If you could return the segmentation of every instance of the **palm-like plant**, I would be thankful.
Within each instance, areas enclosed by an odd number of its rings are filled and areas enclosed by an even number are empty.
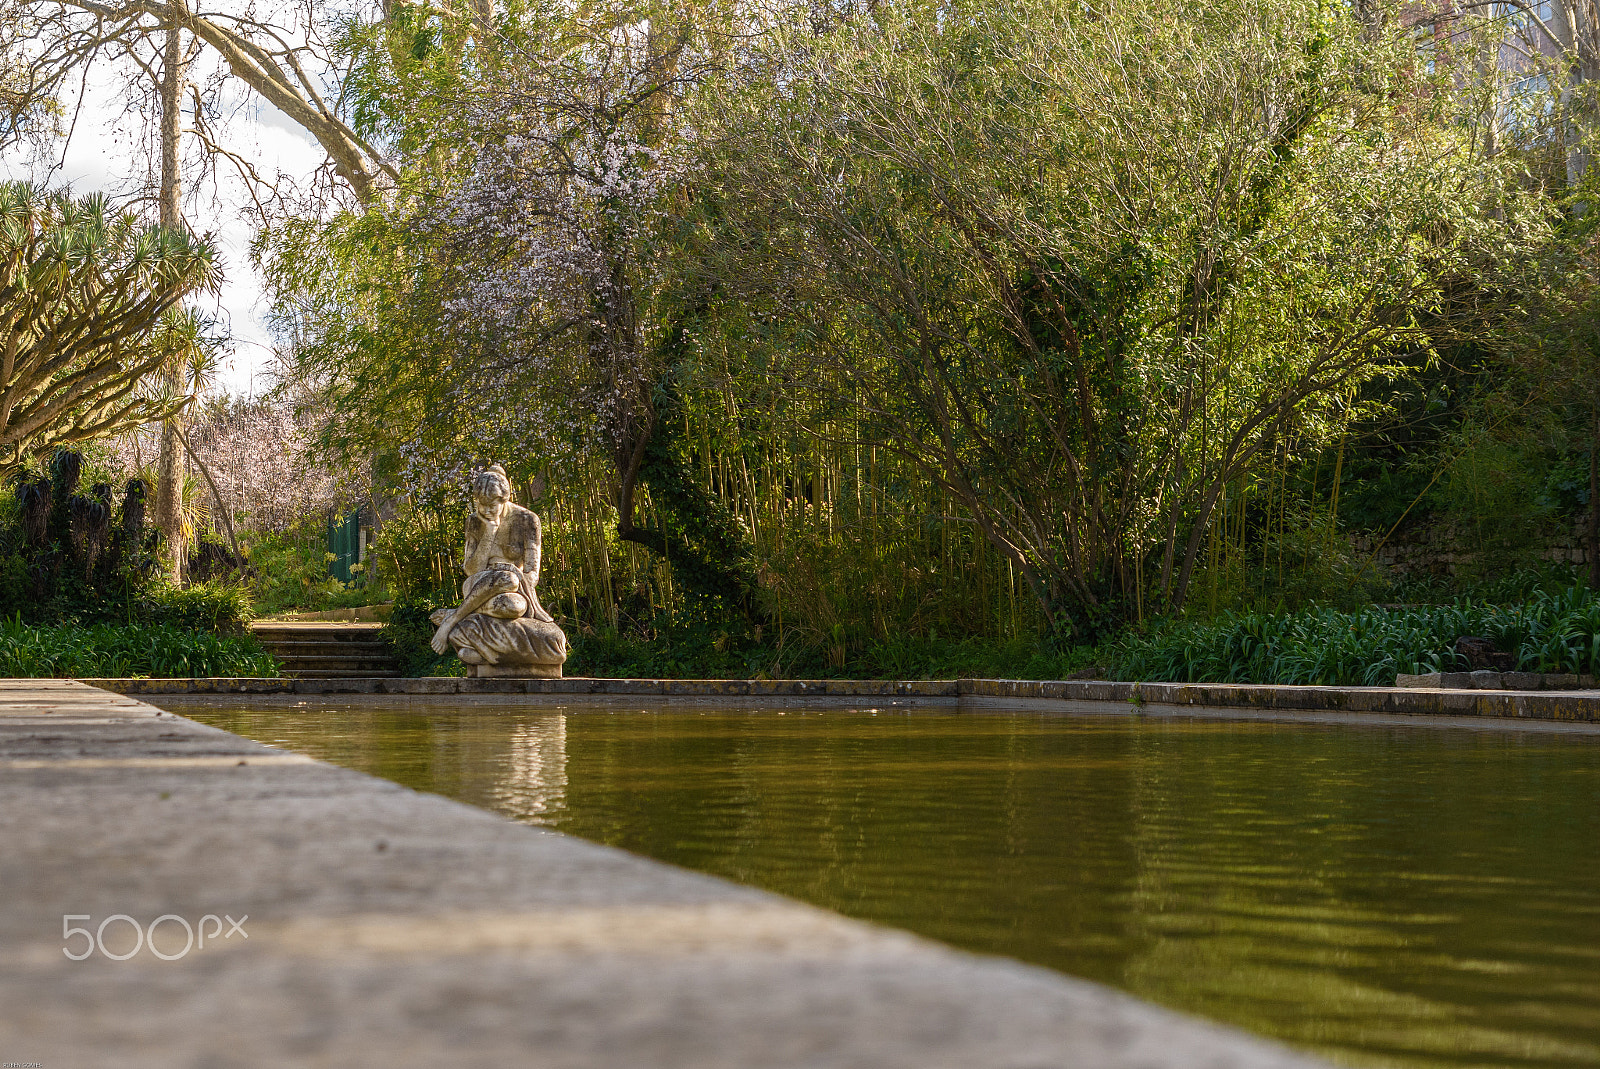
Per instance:
[[[115,212],[103,195],[75,198],[23,183],[0,183],[0,477],[23,467],[60,446],[102,436],[165,417],[181,408],[189,398],[146,389],[152,373],[193,350],[196,328],[193,317],[177,306],[185,294],[217,288],[221,274],[213,246],[181,231],[142,226],[132,214]]]

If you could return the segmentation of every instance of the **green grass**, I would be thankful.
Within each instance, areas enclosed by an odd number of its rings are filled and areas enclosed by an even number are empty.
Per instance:
[[[225,636],[167,626],[128,627],[102,624],[85,627],[30,626],[15,618],[0,621],[0,677],[39,678],[215,677],[276,676],[279,669],[274,659],[250,636]]]

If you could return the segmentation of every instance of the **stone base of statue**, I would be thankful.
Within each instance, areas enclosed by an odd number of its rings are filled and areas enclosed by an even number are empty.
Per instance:
[[[558,679],[562,678],[562,665],[528,665],[510,666],[481,664],[468,666],[467,678],[515,678]]]
[[[468,616],[451,630],[448,640],[473,677],[560,678],[562,666],[567,658],[567,639],[561,628],[553,622],[530,616],[506,619],[483,613],[475,613]]]

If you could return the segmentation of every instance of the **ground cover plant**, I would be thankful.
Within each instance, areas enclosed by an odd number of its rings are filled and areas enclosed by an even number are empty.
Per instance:
[[[249,635],[222,635],[192,628],[167,625],[121,626],[106,624],[56,626],[31,626],[14,617],[0,622],[0,676],[57,678],[218,677],[274,677],[279,673],[276,661]]]
[[[1556,591],[1536,590],[1524,600],[1499,603],[1463,597],[1448,605],[1372,606],[1353,611],[1315,607],[1291,613],[1225,613],[1211,620],[1176,622],[1145,633],[1128,633],[1103,653],[1118,679],[1151,681],[1376,686],[1393,686],[1397,674],[1468,670],[1472,667],[1454,646],[1461,637],[1483,637],[1513,656],[1515,669],[1528,672],[1594,674],[1600,667],[1600,596],[1581,584]]]

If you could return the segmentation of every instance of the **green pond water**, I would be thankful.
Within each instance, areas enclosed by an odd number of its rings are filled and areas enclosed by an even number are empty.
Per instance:
[[[1375,1066],[1600,1066],[1600,735],[1427,727],[983,713],[470,707],[332,705],[181,710],[185,715],[267,742],[578,835],[969,948],[1038,963],[1317,1051],[1347,1064]]]

